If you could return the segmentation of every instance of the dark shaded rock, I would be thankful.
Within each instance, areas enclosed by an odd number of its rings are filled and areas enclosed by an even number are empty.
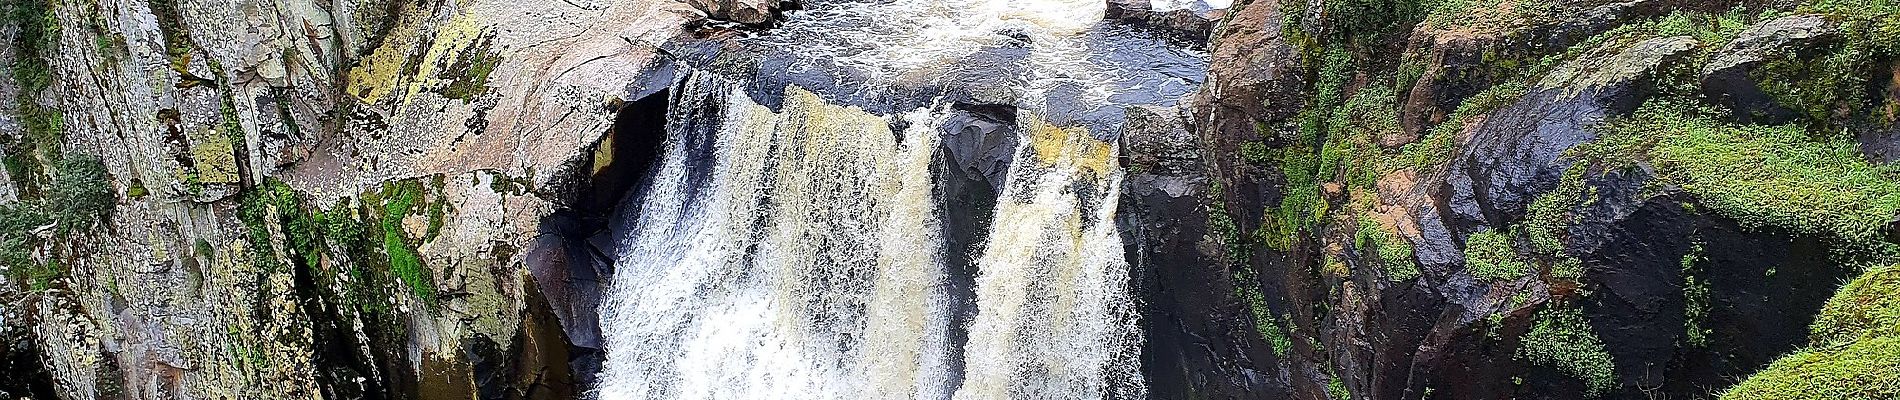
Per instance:
[[[41,362],[40,349],[27,338],[28,332],[14,329],[10,326],[0,326],[0,355],[0,375],[5,375],[7,379],[0,379],[0,396],[26,399],[39,398],[52,399],[57,397],[53,380]],[[0,324],[16,324],[16,321],[0,321]]]
[[[1900,160],[1900,127],[1886,130],[1872,130],[1864,132],[1857,136],[1861,152],[1870,159],[1877,162],[1890,163]]]
[[[1150,0],[1108,0],[1105,15],[1106,19],[1124,22],[1139,26],[1143,26],[1184,38],[1197,43],[1204,43],[1208,40],[1213,28],[1225,15],[1225,10],[1205,10],[1181,9],[1162,11],[1153,11]]]
[[[1221,253],[1221,244],[1211,237],[1204,203],[1209,182],[1199,140],[1181,125],[1176,109],[1138,108],[1129,110],[1129,120],[1121,136],[1127,172],[1117,220],[1124,238],[1126,256],[1132,267],[1132,284],[1141,304],[1144,341],[1142,368],[1152,398],[1189,399],[1283,398],[1292,394],[1269,346],[1252,331],[1246,306],[1230,294],[1235,292]]]
[[[1560,158],[1567,150],[1598,137],[1593,127],[1608,118],[1634,112],[1652,89],[1650,79],[1658,69],[1696,47],[1696,40],[1685,36],[1653,39],[1637,43],[1611,55],[1585,58],[1567,64],[1548,74],[1533,91],[1513,104],[1491,114],[1473,131],[1449,167],[1446,179],[1452,227],[1463,233],[1479,230],[1486,226],[1496,227],[1523,214],[1526,206],[1538,195],[1553,189],[1572,162]]]
[[[1801,52],[1829,42],[1840,34],[1839,24],[1822,15],[1808,14],[1783,17],[1753,25],[1713,54],[1711,59],[1702,70],[1701,87],[1705,95],[1717,102],[1734,110],[1738,119],[1743,122],[1780,123],[1793,119],[1797,113],[1776,103],[1751,76],[1750,72],[1772,58],[1783,56],[1791,52]]]
[[[968,341],[967,325],[977,312],[975,280],[979,273],[974,257],[979,254],[990,230],[998,195],[1006,181],[1019,140],[1017,111],[1014,107],[999,105],[956,104],[953,112],[938,129],[942,131],[939,154],[933,161],[940,209],[944,212],[941,228],[945,243],[951,318],[948,346],[961,349]],[[962,353],[952,353],[950,382],[952,389],[961,384],[963,367]]]
[[[1711,387],[1725,387],[1806,342],[1808,324],[1842,279],[1851,278],[1853,270],[1832,260],[1829,246],[1819,239],[1772,228],[1745,228],[1729,218],[1705,214],[1682,194],[1652,195],[1648,175],[1641,169],[1611,173],[1591,180],[1599,200],[1579,210],[1580,222],[1568,230],[1568,251],[1579,258],[1587,272],[1585,284],[1594,290],[1584,301],[1586,314],[1615,361],[1622,397],[1658,392],[1677,398],[1701,396]],[[1707,287],[1706,298],[1691,300],[1686,273]],[[1697,321],[1688,321],[1687,306],[1706,303],[1706,315]],[[1707,331],[1705,344],[1690,343],[1687,333],[1692,325]]]
[[[794,1],[772,0],[684,0],[688,5],[705,14],[706,18],[714,21],[735,23],[743,26],[757,28],[768,28],[779,23],[783,11],[797,9],[797,5]]]
[[[558,212],[543,219],[541,235],[532,241],[524,258],[524,265],[530,274],[541,299],[538,303],[549,311],[529,310],[551,314],[553,321],[538,321],[559,326],[569,356],[564,359],[572,373],[575,387],[590,387],[604,357],[599,311],[615,266],[610,255],[616,251],[613,238],[617,231],[602,228],[598,220],[577,217],[575,212]]]

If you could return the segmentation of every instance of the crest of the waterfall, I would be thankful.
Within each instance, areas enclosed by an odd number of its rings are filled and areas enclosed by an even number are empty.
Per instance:
[[[1112,221],[1121,172],[1114,164],[1116,148],[1079,128],[1059,129],[1032,115],[1020,122],[1024,136],[997,204],[996,219],[977,261],[976,316],[968,324],[969,339],[958,349],[949,338],[953,325],[932,166],[946,109],[886,117],[832,104],[793,86],[778,112],[752,102],[734,82],[697,72],[675,87],[667,150],[643,197],[625,242],[603,318],[607,355],[597,394],[601,399],[1110,398],[1139,398],[1144,389],[1137,371],[1139,332],[1127,287],[1127,268]]]
[[[607,353],[596,394],[602,399],[1130,399],[1146,395],[1138,360],[1140,337],[1120,238],[1113,222],[1121,179],[1112,116],[1094,113],[1128,105],[1165,103],[1196,86],[1204,56],[1152,37],[1129,35],[1101,23],[1106,4],[1099,0],[813,0],[775,29],[726,47],[747,54],[685,58],[688,72],[671,92],[665,151],[629,220],[602,323]],[[959,111],[955,101],[1010,109],[998,134],[1017,135],[1007,166],[975,251],[966,258],[945,239],[941,133]],[[919,99],[896,99],[906,93],[926,93]]]
[[[808,92],[792,89],[783,108],[776,112],[751,102],[731,83],[701,74],[682,82],[675,100],[684,111],[669,123],[668,150],[645,195],[633,229],[626,238],[603,322],[608,350],[598,394],[602,399],[838,399],[858,397],[895,398],[944,393],[947,321],[942,312],[940,241],[934,231],[936,214],[928,165],[938,137],[925,134],[897,135],[887,118],[825,103]]]

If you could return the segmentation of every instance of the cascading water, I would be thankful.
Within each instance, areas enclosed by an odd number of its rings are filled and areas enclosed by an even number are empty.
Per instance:
[[[631,209],[602,323],[607,353],[596,394],[603,399],[855,399],[1141,398],[1145,393],[1138,367],[1140,336],[1114,216],[1121,176],[1112,125],[1116,107],[1167,102],[1194,87],[1198,78],[1138,71],[1101,58],[1114,35],[1100,30],[1101,1],[954,1],[817,2],[769,34],[741,43],[770,50],[783,71],[731,71],[726,58],[689,64],[671,92],[665,153]],[[941,177],[943,129],[955,113],[954,103],[972,98],[1000,98],[1025,111],[1013,123],[1020,136],[996,195],[994,218],[972,255],[975,287],[958,288],[948,257],[959,250],[943,237]],[[1147,51],[1128,58],[1150,72],[1159,63],[1197,69],[1198,54],[1142,38]],[[801,72],[820,71],[825,79],[798,78]],[[974,314],[958,313],[959,304],[974,304]],[[888,101],[908,94],[922,99]]]

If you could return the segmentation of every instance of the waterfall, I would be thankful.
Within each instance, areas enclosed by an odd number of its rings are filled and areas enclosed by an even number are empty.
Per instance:
[[[666,154],[640,202],[603,316],[608,352],[599,392],[602,399],[909,398],[1132,398],[1142,393],[1136,365],[1138,338],[1119,238],[1112,221],[1120,173],[1114,165],[1115,148],[1083,131],[1030,122],[997,208],[997,221],[978,260],[977,313],[970,323],[971,340],[962,348],[950,348],[946,273],[930,168],[940,140],[935,128],[944,113],[926,109],[890,118],[828,103],[809,91],[791,87],[779,112],[754,103],[733,82],[702,72],[684,80],[677,89]],[[952,371],[948,359],[958,353],[968,360],[964,371]]]
[[[1115,216],[1122,176],[1115,141],[1122,106],[1170,103],[1197,86],[1205,55],[1148,37],[1104,30],[1100,0],[836,0],[808,2],[779,29],[714,48],[712,55],[673,50],[685,66],[671,93],[665,149],[646,185],[631,199],[609,295],[601,314],[606,353],[595,394],[602,399],[1132,399],[1146,396],[1138,365],[1141,337]],[[999,147],[1008,166],[995,189],[993,216],[973,248],[945,239],[945,213],[942,182],[947,130],[968,100],[1007,105],[1012,111],[1014,153]]]

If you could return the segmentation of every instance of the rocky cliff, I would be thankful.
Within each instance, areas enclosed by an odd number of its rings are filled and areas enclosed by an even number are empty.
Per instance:
[[[1795,4],[1709,1],[1585,1],[1487,0],[1420,2],[1260,0],[1237,5],[1214,31],[1210,77],[1190,118],[1206,180],[1196,188],[1205,220],[1169,219],[1190,234],[1164,239],[1153,255],[1179,264],[1158,264],[1154,304],[1163,315],[1149,337],[1165,353],[1147,371],[1162,398],[1878,398],[1900,396],[1890,379],[1896,357],[1879,329],[1835,335],[1833,318],[1873,321],[1894,310],[1870,302],[1900,250],[1900,171],[1884,153],[1895,119],[1896,11],[1891,3],[1816,2]],[[1867,273],[1830,303],[1837,286]],[[1175,209],[1196,210],[1189,200],[1176,197]],[[1726,390],[1772,362],[1770,371]]]
[[[1900,398],[1900,305],[1894,302],[1900,246],[1900,6],[1888,1],[1585,0],[1250,0],[1216,11],[1155,11],[1140,1],[1109,1],[1109,20],[1203,47],[1210,61],[1204,85],[1179,106],[1128,108],[1118,141],[1125,174],[1117,219],[1142,317],[1141,374],[1153,399]],[[607,226],[658,153],[670,109],[676,63],[729,64],[727,40],[775,28],[791,1],[388,1],[4,0],[0,53],[10,77],[0,81],[0,269],[0,398],[571,398],[584,395],[601,361],[600,303],[615,244]],[[942,235],[952,249],[978,245],[1016,137],[1016,108],[971,102],[946,123],[936,192],[947,209]],[[949,259],[966,281],[972,260]]]
[[[677,34],[696,9],[674,2],[472,2],[72,1],[8,0],[1,55],[11,75],[0,87],[5,164],[0,235],[7,272],[4,308],[9,371],[0,382],[3,396],[33,398],[566,398],[584,381],[589,338],[592,258],[585,241],[601,224],[560,222],[604,217],[585,210],[594,173],[616,169],[612,136],[652,134],[650,124],[613,129],[616,112],[669,83],[641,81],[655,65],[655,44]]]

